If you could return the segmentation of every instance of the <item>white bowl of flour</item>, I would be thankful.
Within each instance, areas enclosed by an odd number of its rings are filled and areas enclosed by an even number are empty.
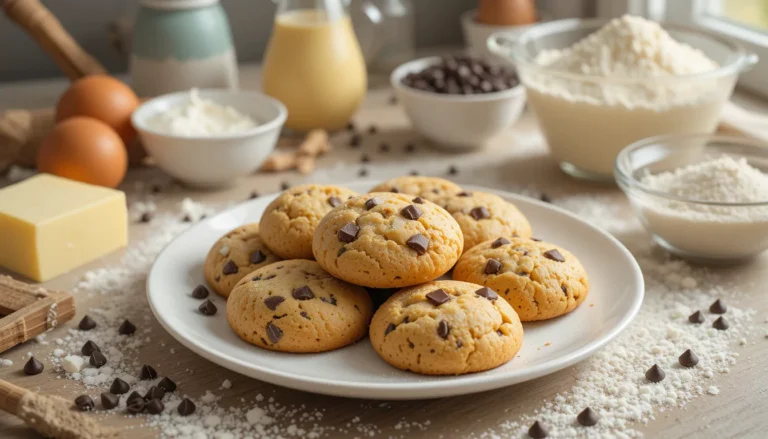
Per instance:
[[[645,227],[662,247],[681,256],[710,262],[730,262],[752,257],[768,249],[768,145],[744,137],[702,135],[665,135],[636,142],[621,152],[617,158],[615,172],[617,182],[627,195],[633,208]]]

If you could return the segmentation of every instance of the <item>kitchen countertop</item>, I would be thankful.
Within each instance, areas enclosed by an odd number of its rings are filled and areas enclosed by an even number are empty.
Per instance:
[[[546,193],[557,201],[576,196],[591,196],[618,207],[618,216],[632,218],[626,200],[617,188],[575,181],[562,174],[546,153],[545,145],[530,111],[514,127],[482,151],[451,154],[438,151],[415,136],[399,106],[389,104],[391,93],[383,81],[373,81],[373,88],[354,121],[363,129],[373,123],[379,128],[379,134],[364,137],[363,149],[348,149],[345,133],[333,137],[334,150],[319,161],[315,173],[304,177],[294,172],[252,175],[232,188],[216,191],[202,191],[178,187],[155,198],[159,211],[173,211],[184,197],[220,207],[227,203],[245,200],[253,189],[262,194],[278,191],[283,181],[293,185],[305,182],[336,183],[358,179],[358,169],[367,168],[370,179],[384,179],[417,170],[420,174],[447,177],[447,168],[456,165],[460,173],[450,178],[459,183],[477,184],[535,195]],[[273,386],[227,370],[201,358],[178,343],[152,318],[150,322],[152,342],[140,348],[140,362],[154,364],[159,371],[185,371],[184,393],[197,397],[209,390],[221,397],[220,406],[237,405],[241,398],[252,399],[257,393],[273,397],[283,405],[300,404],[324,410],[321,425],[344,426],[359,416],[360,422],[378,425],[379,437],[463,437],[481,434],[505,422],[533,412],[575,383],[584,363],[523,384],[475,395],[424,401],[379,403],[315,395]],[[654,421],[632,427],[649,437],[761,437],[768,428],[768,401],[768,361],[768,296],[764,287],[768,282],[768,253],[744,265],[712,269],[745,292],[737,306],[755,309],[754,332],[745,346],[734,346],[740,357],[729,373],[716,376],[713,381],[721,391],[717,396],[700,396],[681,409],[656,410]],[[40,392],[73,398],[84,391],[82,384],[57,378],[48,368],[43,374],[27,377],[21,372],[28,351],[44,360],[54,347],[32,341],[0,354],[0,358],[12,359],[15,365],[0,369],[0,379]],[[0,85],[0,109],[50,107],[66,85],[63,80]],[[86,271],[119,263],[123,250],[43,284],[52,288],[70,290]],[[143,200],[145,192],[138,191],[136,182],[168,180],[158,169],[131,169],[122,187],[131,200]],[[90,307],[99,307],[99,297],[76,296],[78,314],[73,320],[47,334],[48,341],[66,335],[67,328],[73,328]],[[37,437],[14,417],[0,413],[0,438]],[[141,420],[112,415],[102,418],[107,425],[132,426],[131,437],[155,437],[157,432],[141,425]],[[649,236],[636,224],[615,233],[618,239],[630,245],[649,241]],[[242,88],[257,88],[258,76],[256,67],[241,68]],[[132,223],[130,227],[131,243],[139,242],[150,233],[151,225]],[[395,430],[394,425],[402,419],[430,424],[427,430]],[[766,104],[741,94],[738,99],[749,101],[753,108],[768,108]],[[403,145],[413,140],[418,150],[412,155],[402,154]],[[378,151],[379,143],[388,142],[393,150],[385,154]],[[333,438],[362,436],[352,428],[348,434],[333,434]],[[219,389],[225,378],[233,383],[232,389]],[[363,152],[371,157],[371,163],[359,164]],[[167,355],[172,347],[176,355]]]

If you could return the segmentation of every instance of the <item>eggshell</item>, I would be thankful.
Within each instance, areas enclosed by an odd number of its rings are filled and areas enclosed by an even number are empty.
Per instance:
[[[489,25],[498,26],[512,26],[532,24],[536,22],[536,12],[533,0],[480,0],[476,18],[477,22]]]
[[[42,141],[37,153],[37,167],[40,171],[87,183],[114,188],[120,184],[126,173],[128,160],[125,146],[119,135],[108,125],[96,119],[84,117],[72,117],[58,124]]]
[[[126,145],[131,144],[136,136],[136,132],[131,123],[131,115],[139,104],[139,99],[130,87],[117,79],[107,75],[90,75],[75,81],[60,98],[56,108],[56,120],[60,121],[77,116],[84,116],[94,118],[103,122],[115,130],[120,136]]]

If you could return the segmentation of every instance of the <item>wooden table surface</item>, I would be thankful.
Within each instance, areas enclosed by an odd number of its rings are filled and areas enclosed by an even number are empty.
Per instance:
[[[621,215],[631,216],[628,206],[619,189],[574,181],[561,173],[549,157],[532,115],[527,112],[521,121],[485,150],[458,154],[447,154],[431,148],[410,130],[401,108],[387,103],[392,91],[383,87],[372,90],[355,120],[363,128],[374,122],[381,133],[366,139],[361,150],[348,149],[344,133],[334,138],[335,150],[321,160],[319,170],[305,177],[293,172],[278,174],[256,174],[225,190],[203,191],[181,188],[156,198],[160,210],[173,209],[182,198],[188,197],[201,202],[221,205],[246,199],[253,189],[261,193],[276,192],[284,181],[292,185],[304,182],[335,183],[358,179],[357,172],[362,166],[369,170],[371,179],[384,179],[417,170],[423,175],[447,176],[448,166],[455,165],[460,169],[455,181],[535,194],[545,192],[558,200],[587,194],[596,195],[621,207]],[[278,387],[239,375],[203,359],[185,348],[164,331],[153,318],[151,322],[152,343],[140,348],[140,361],[158,365],[161,370],[194,370],[185,385],[185,392],[197,398],[209,389],[218,389],[225,378],[233,383],[232,389],[216,391],[222,406],[237,405],[242,397],[251,398],[258,393],[273,397],[282,404],[303,404],[325,410],[321,425],[342,426],[359,416],[362,422],[376,424],[381,432],[376,437],[463,437],[481,434],[504,422],[530,413],[572,386],[584,363],[523,384],[470,396],[411,402],[392,402],[382,405],[365,401],[315,395]],[[729,373],[714,379],[721,392],[715,397],[698,397],[684,408],[657,412],[655,421],[632,427],[649,437],[734,437],[764,437],[768,426],[768,338],[764,338],[768,325],[764,321],[768,314],[768,254],[746,265],[718,269],[724,278],[735,282],[747,293],[737,305],[757,310],[755,324],[759,333],[755,342],[737,348],[740,357]],[[0,354],[0,358],[13,359],[14,366],[0,369],[0,378],[36,391],[72,398],[84,390],[78,382],[57,379],[50,371],[29,378],[21,373],[27,351],[45,359],[54,345],[42,346],[33,341]],[[0,105],[7,107],[51,105],[65,84],[54,82],[26,86],[0,87]],[[118,264],[123,250],[46,283],[49,287],[70,290],[87,270]],[[11,416],[0,414],[0,438],[36,437],[32,432]],[[127,437],[155,437],[157,432],[142,426],[140,420],[114,415],[104,418],[106,424],[133,427]],[[76,296],[78,313],[75,319],[48,334],[48,340],[64,335],[90,307],[99,306],[99,297]],[[132,170],[123,186],[131,199],[135,199],[134,182],[166,178],[157,169],[144,168]],[[428,430],[397,430],[392,426],[402,419],[430,423]],[[151,226],[133,223],[130,227],[131,244],[146,236]],[[255,70],[244,68],[242,84],[247,88],[256,88]],[[649,240],[639,226],[628,235],[617,235],[620,240]],[[414,155],[401,154],[402,148],[411,139],[419,146]],[[392,145],[392,153],[380,153],[377,146],[385,141]],[[372,157],[371,163],[360,165],[360,157],[365,152]],[[349,434],[332,437],[353,437],[361,434],[353,430]],[[170,348],[175,349],[176,355],[167,355]]]

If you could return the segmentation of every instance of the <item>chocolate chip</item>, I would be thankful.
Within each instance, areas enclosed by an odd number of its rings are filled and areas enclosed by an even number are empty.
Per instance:
[[[119,405],[120,397],[112,393],[107,392],[103,392],[100,396],[101,402],[102,407],[107,410],[115,408]]]
[[[412,143],[407,143],[409,144],[406,144],[404,149],[406,153],[412,153],[416,150],[416,146]]]
[[[385,330],[385,336],[396,329],[396,325],[394,323],[390,323]]]
[[[491,243],[491,248],[497,248],[503,245],[506,245],[512,243],[508,239],[501,237]]]
[[[703,323],[705,320],[703,314],[699,311],[698,310],[692,314],[688,317],[688,319],[690,323],[699,324]]]
[[[97,368],[99,368],[103,366],[107,363],[107,359],[103,353],[99,351],[94,351],[91,355],[89,361],[89,363],[93,366]]]
[[[390,145],[387,143],[381,143],[379,147],[379,151],[383,153],[386,153],[390,151]]]
[[[548,435],[548,428],[543,424],[536,420],[533,425],[528,429],[528,434],[531,438],[538,439],[545,439]]]
[[[369,210],[383,203],[383,202],[380,198],[374,197],[367,200],[366,199],[365,206],[367,210]]]
[[[355,129],[355,124],[353,122],[349,122],[346,126],[346,130],[349,131],[354,131]]]
[[[146,410],[151,414],[158,414],[162,413],[165,407],[164,406],[160,399],[151,399],[146,405]]]
[[[396,105],[398,102],[397,97],[393,95],[394,96],[390,96],[389,101],[388,101],[390,105]]]
[[[366,163],[370,162],[370,156],[369,158],[368,154],[363,154],[360,159],[361,163]]]
[[[468,197],[472,196],[472,193],[470,192],[464,191],[457,193],[457,196],[462,197]]]
[[[275,311],[280,304],[285,301],[285,298],[281,296],[275,295],[271,296],[270,296],[264,300],[264,303],[270,310]]]
[[[594,411],[591,408],[587,407],[577,416],[577,420],[580,425],[585,426],[592,426],[596,425],[599,421],[599,415]]]
[[[259,264],[263,262],[267,259],[267,257],[261,250],[257,250],[250,254],[249,260],[251,264]]]
[[[504,333],[499,329],[496,330],[497,335],[502,336],[504,336]]]
[[[290,184],[287,182],[281,182],[280,187],[282,191],[288,190],[290,188]]]
[[[490,301],[493,302],[498,299],[498,296],[496,292],[491,289],[487,287],[483,287],[476,291],[475,294],[481,297],[485,298]]]
[[[337,305],[337,301],[333,295],[332,294],[328,297],[320,297],[320,299],[321,301],[335,306]]]
[[[456,345],[457,348],[461,348],[463,346],[463,342],[461,340],[457,340]]]
[[[141,400],[142,402],[144,401],[143,398],[138,392],[134,391],[128,397],[126,401],[128,403],[135,400]]]
[[[327,201],[330,206],[335,207],[339,206],[342,202],[340,198],[335,196],[330,196]]]
[[[136,326],[126,319],[123,322],[120,326],[117,332],[121,335],[130,335],[134,334],[136,330]]]
[[[222,269],[222,274],[226,275],[237,274],[239,270],[237,265],[231,260],[228,260],[224,265]]]
[[[198,308],[199,311],[204,315],[208,316],[212,316],[216,314],[217,312],[217,307],[210,301],[212,300],[207,300],[201,304]]]
[[[143,380],[151,380],[157,378],[158,375],[156,371],[152,366],[146,364],[142,366],[140,373],[140,379]]]
[[[437,330],[438,335],[443,339],[447,339],[448,336],[450,332],[450,326],[445,320],[441,320],[438,325]]]
[[[350,147],[355,148],[359,147],[361,143],[361,136],[358,134],[353,134],[350,139],[349,144]]]
[[[363,168],[358,171],[358,176],[360,177],[364,177],[368,176],[368,172],[367,169]]]
[[[341,247],[338,251],[337,253],[337,257],[339,257],[347,251],[346,247]]]
[[[90,356],[93,352],[97,351],[101,351],[100,350],[99,346],[89,339],[81,348],[81,353],[85,356]]]
[[[145,401],[141,398],[136,398],[127,401],[126,409],[128,413],[134,415],[139,414],[143,412],[145,408]]]
[[[542,255],[548,259],[559,262],[563,262],[566,260],[565,259],[561,253],[556,249],[546,251]]]
[[[300,313],[301,317],[302,317],[308,320],[311,320],[310,316],[308,315],[306,311],[303,311]]]
[[[691,349],[687,349],[684,353],[679,356],[678,360],[681,365],[688,368],[696,366],[699,362],[699,359]]]
[[[81,330],[87,331],[92,329],[96,327],[96,322],[91,318],[87,315],[85,315],[81,320],[78,325],[78,328]]]
[[[726,319],[723,317],[719,317],[713,322],[713,326],[715,329],[722,330],[727,330],[730,326]]]
[[[719,299],[718,299],[713,303],[712,303],[709,309],[711,313],[718,314],[722,314],[726,313],[727,309],[727,308],[726,304]]]
[[[276,343],[281,339],[283,335],[283,331],[277,326],[270,322],[267,326],[267,334],[272,344]]]
[[[411,201],[417,204],[424,204],[424,199],[421,197],[416,197]]]
[[[403,208],[400,213],[405,218],[409,220],[417,220],[422,214],[421,210],[420,210],[415,206],[411,204]]]
[[[451,296],[442,289],[438,289],[426,294],[426,297],[433,305],[438,306],[447,302],[451,301]]]
[[[419,255],[423,255],[427,252],[429,244],[429,240],[424,236],[420,234],[415,234],[406,241],[406,245],[410,248],[416,251]]]
[[[542,193],[540,197],[540,200],[547,203],[551,203],[552,201],[552,200],[547,194],[543,193]]]
[[[293,298],[301,301],[313,299],[315,296],[311,289],[307,286],[303,286],[293,290],[292,295]]]
[[[457,167],[452,165],[448,169],[448,174],[451,175],[457,175],[459,171]]]
[[[567,296],[568,290],[567,291],[567,286],[565,285],[561,285],[561,289],[563,293]]]
[[[167,392],[172,392],[176,390],[177,386],[175,382],[169,378],[165,377],[161,379],[161,381],[156,385],[161,388]]]
[[[259,193],[255,191],[254,191],[250,193],[249,198],[250,199],[255,199],[259,197]]]
[[[75,398],[74,402],[77,408],[81,411],[89,411],[94,410],[95,404],[92,398],[88,395],[83,394]]]
[[[30,358],[24,366],[23,370],[25,375],[36,375],[41,373],[44,369],[44,365],[38,360],[34,357],[30,357]]]
[[[371,125],[370,127],[369,125],[368,132],[370,134],[376,134],[378,130],[376,126],[375,125]]]
[[[499,261],[495,259],[489,259],[486,264],[484,270],[485,275],[497,274],[499,273],[502,267],[502,263]]]
[[[161,185],[157,184],[156,184],[151,187],[151,192],[154,194],[160,193],[162,190],[162,189]]]
[[[129,384],[123,380],[119,378],[115,378],[112,383],[110,387],[110,393],[117,395],[126,394],[130,389]]]
[[[413,170],[409,172],[409,175],[412,176],[418,176],[419,174],[419,172],[415,170]]]
[[[187,222],[185,223],[192,222],[192,218],[189,214],[185,214],[182,218],[182,222]]]
[[[352,222],[348,222],[337,232],[337,236],[340,241],[347,243],[353,242],[356,239],[360,229],[356,224]]]
[[[197,285],[193,290],[191,294],[192,297],[196,299],[204,299],[208,297],[210,293],[208,289],[203,285]]]
[[[665,378],[666,374],[656,363],[651,368],[646,371],[645,376],[648,381],[655,383],[657,383],[661,381]]]
[[[157,386],[152,386],[147,392],[144,396],[145,401],[149,401],[154,399],[158,399],[160,400],[164,397],[166,392],[161,388]]]
[[[139,221],[143,223],[148,223],[153,219],[154,215],[150,212],[145,212],[140,216]]]
[[[539,242],[542,240],[534,237],[532,237],[529,239],[535,242]]]
[[[390,190],[391,193],[400,193],[400,190],[398,188],[394,187],[393,186]]]
[[[471,210],[469,214],[471,216],[476,220],[487,219],[490,217],[490,213],[486,207],[482,206],[478,207],[476,207]]]

